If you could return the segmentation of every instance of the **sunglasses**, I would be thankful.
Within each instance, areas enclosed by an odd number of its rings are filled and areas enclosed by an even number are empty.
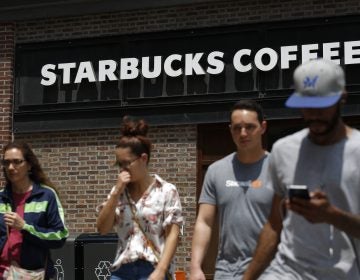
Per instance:
[[[115,162],[115,166],[119,167],[120,169],[124,169],[128,168],[136,161],[141,157],[136,157],[136,158],[130,161],[117,161]]]
[[[21,164],[25,162],[25,160],[23,159],[3,159],[1,162],[4,167],[9,167],[11,163],[14,167],[17,167],[21,165]]]

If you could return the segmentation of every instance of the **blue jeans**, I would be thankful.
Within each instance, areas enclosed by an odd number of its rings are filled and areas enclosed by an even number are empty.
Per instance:
[[[137,260],[137,261],[130,263],[123,264],[118,270],[112,272],[112,274],[110,280],[147,280],[150,275],[154,270],[154,268],[153,264],[147,261],[141,260]]]

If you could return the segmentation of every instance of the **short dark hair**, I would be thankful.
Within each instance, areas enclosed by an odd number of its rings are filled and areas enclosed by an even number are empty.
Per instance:
[[[257,113],[258,120],[261,124],[264,120],[264,115],[262,107],[261,108],[260,104],[253,100],[249,99],[244,99],[246,100],[241,100],[235,103],[231,110],[230,117],[230,123],[231,121],[231,117],[234,111],[237,110],[246,110],[253,111]]]

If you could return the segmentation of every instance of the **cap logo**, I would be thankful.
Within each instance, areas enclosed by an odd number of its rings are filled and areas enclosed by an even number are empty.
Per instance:
[[[313,78],[312,78],[308,76],[303,80],[304,87],[305,89],[308,88],[315,88],[315,86],[319,76],[317,75]]]

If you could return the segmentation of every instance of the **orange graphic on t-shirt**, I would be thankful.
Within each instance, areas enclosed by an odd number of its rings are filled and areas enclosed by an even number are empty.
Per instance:
[[[251,187],[256,188],[261,188],[262,186],[262,181],[258,179],[255,180],[251,182]]]

